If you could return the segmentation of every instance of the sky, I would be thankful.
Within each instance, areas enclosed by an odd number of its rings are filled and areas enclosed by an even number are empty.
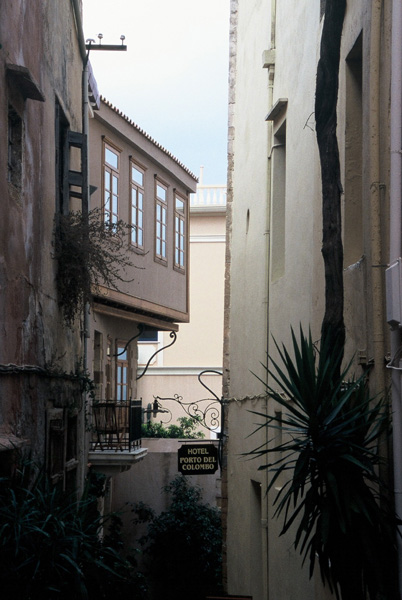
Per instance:
[[[128,52],[90,52],[90,59],[100,93],[171,153],[198,177],[202,165],[204,185],[226,184],[229,44],[229,0],[83,0],[84,39],[92,38],[98,43],[98,34],[103,33],[103,44],[121,44],[120,36],[124,34]]]

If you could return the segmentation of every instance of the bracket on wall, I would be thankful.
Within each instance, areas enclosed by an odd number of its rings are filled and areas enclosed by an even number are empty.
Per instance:
[[[172,346],[176,342],[177,336],[175,332],[171,331],[169,335],[173,340],[171,343],[155,351],[149,359],[142,373],[136,377],[136,381],[143,377],[146,373],[150,364],[156,355],[160,352]],[[141,322],[138,326],[138,333],[128,340],[124,347],[120,352],[113,355],[113,357],[118,357],[125,353],[127,349],[131,342],[140,337],[145,330],[144,326]]]
[[[149,359],[142,373],[136,377],[136,381],[137,381],[145,375],[147,371],[149,366],[156,355],[160,352],[172,346],[176,341],[177,337],[176,332],[172,331],[171,331],[169,335],[173,340],[172,342],[165,346],[155,351]]]

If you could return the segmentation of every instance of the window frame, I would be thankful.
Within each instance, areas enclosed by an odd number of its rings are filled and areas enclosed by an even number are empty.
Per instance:
[[[115,367],[115,395],[116,402],[128,402],[130,397],[130,368],[129,349],[127,346],[127,342],[122,340],[116,340]],[[121,358],[121,351],[125,348],[124,352],[126,356],[125,359]],[[123,375],[125,370],[125,382]]]
[[[154,190],[155,204],[155,243],[154,247],[155,255],[155,260],[166,266],[168,262],[168,190],[169,185],[155,176],[155,186]],[[165,198],[158,196],[158,187],[165,190]],[[158,212],[160,209],[160,218],[158,218]],[[163,215],[165,215],[165,222],[163,219]],[[159,251],[158,250],[158,243],[160,244]]]
[[[103,145],[102,168],[102,211],[103,221],[107,226],[111,227],[119,221],[120,195],[120,177],[121,155],[122,151],[109,140],[103,139]],[[106,159],[107,151],[108,150],[117,156],[117,167],[115,167]],[[109,208],[106,208],[106,196],[107,172],[110,178],[108,191],[109,193]],[[113,185],[114,177],[117,182],[117,190],[114,194]],[[116,198],[116,207],[114,207],[113,202],[114,198]]]
[[[173,259],[174,269],[183,273],[186,271],[187,250],[187,225],[188,221],[187,216],[187,198],[176,191],[174,191],[174,229],[173,233],[174,237]],[[177,208],[177,200],[183,203],[183,210],[181,213]],[[182,262],[180,259],[182,256]],[[177,261],[177,256],[179,257]]]
[[[144,219],[145,213],[144,209],[145,193],[145,180],[146,168],[131,157],[130,156],[129,169],[130,207],[130,223],[131,227],[130,238],[130,244],[132,248],[142,253],[143,253],[145,248],[144,235]],[[142,174],[142,185],[132,179],[132,171],[133,167],[140,173]],[[135,192],[136,198],[136,204],[133,206],[133,192]],[[142,206],[139,205],[139,196],[142,195]],[[135,214],[135,224],[133,218],[133,214]],[[135,231],[135,238],[133,241],[133,234]],[[139,241],[139,237],[141,237],[141,241]]]

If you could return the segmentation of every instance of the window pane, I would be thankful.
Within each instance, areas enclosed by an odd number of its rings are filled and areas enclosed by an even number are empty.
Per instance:
[[[177,212],[185,213],[184,212],[184,202],[180,199],[177,196],[175,200],[176,207],[175,207]]]
[[[166,257],[166,244],[163,240],[162,245],[162,249],[161,256]]]
[[[160,221],[161,219],[161,207],[158,203],[157,205],[157,220]]]
[[[157,195],[161,200],[166,201],[166,192],[165,188],[164,188],[158,184],[157,185]]]
[[[123,361],[126,360],[127,360],[127,350],[125,350],[125,344],[120,344],[117,346],[117,350],[116,354],[118,354],[118,359]]]
[[[161,254],[161,243],[159,238],[157,238],[156,241],[156,254],[159,255]]]
[[[182,219],[180,222],[180,232],[183,236],[184,234],[184,222]]]
[[[132,164],[132,173],[131,178],[132,176],[132,181],[136,183],[141,186],[143,186],[143,173],[134,166]]]
[[[110,172],[106,170],[105,171],[105,188],[109,190],[110,190]]]
[[[165,225],[166,223],[166,211],[167,213],[166,209],[163,208],[162,213],[162,221]]]
[[[141,229],[138,232],[138,245],[141,246],[143,245],[143,233]]]
[[[114,176],[113,177],[112,181],[113,185],[113,193],[117,194],[118,190],[118,178]]]
[[[112,205],[112,209],[113,213],[117,214],[118,210],[118,198],[117,196],[113,196]]]
[[[140,228],[142,228],[143,222],[143,214],[144,213],[140,212],[138,214],[138,224]]]
[[[137,213],[135,208],[132,208],[131,217],[131,221],[133,225],[136,225],[137,223]]]
[[[142,211],[143,207],[143,195],[144,194],[140,193],[138,195],[138,206]]]
[[[156,234],[159,239],[161,236],[161,225],[158,221],[156,224]]]
[[[110,193],[106,191],[105,192],[105,197],[104,201],[105,205],[105,210],[110,210]]]
[[[106,162],[116,169],[118,168],[118,155],[114,152],[108,148],[105,148],[105,158]]]
[[[134,188],[132,188],[131,193],[132,191],[131,195],[132,205],[136,206],[137,204],[137,190]]]

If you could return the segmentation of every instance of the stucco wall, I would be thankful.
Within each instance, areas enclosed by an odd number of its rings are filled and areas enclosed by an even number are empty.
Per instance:
[[[324,278],[321,251],[322,228],[320,171],[316,146],[314,112],[316,71],[319,54],[321,27],[319,3],[282,1],[232,0],[228,199],[228,243],[225,308],[224,389],[229,402],[227,428],[227,469],[223,477],[227,516],[226,541],[228,592],[232,594],[252,594],[255,600],[273,596],[276,600],[325,598],[329,590],[323,590],[318,576],[309,582],[307,568],[301,569],[301,558],[292,551],[292,535],[278,538],[281,522],[272,519],[274,493],[267,499],[265,493],[268,483],[265,472],[258,471],[258,461],[243,461],[240,455],[264,442],[264,434],[248,437],[260,419],[248,411],[279,411],[270,400],[259,397],[265,387],[252,375],[253,370],[264,379],[265,373],[260,364],[267,362],[267,352],[276,359],[277,353],[272,337],[280,344],[289,345],[291,326],[311,328],[313,340],[319,340],[324,307]],[[388,241],[388,183],[389,6],[360,1],[348,3],[342,39],[338,109],[338,133],[342,175],[362,178],[361,215],[349,220],[344,234],[348,243],[352,235],[361,235],[362,261],[345,271],[345,317],[347,332],[346,354],[349,359],[355,353],[357,370],[371,359],[370,387],[378,393],[386,390],[384,360],[387,349],[387,328],[384,317],[383,259]],[[347,163],[347,59],[361,32],[363,37],[362,54],[362,104],[349,114],[349,119],[362,119],[361,165]],[[281,167],[281,189],[277,181],[278,152],[283,152],[286,168]],[[266,124],[265,117],[278,100],[282,111]],[[347,189],[342,203],[345,216],[353,199]],[[268,63],[266,69],[262,69],[262,56],[265,49]],[[285,120],[286,124],[286,155],[283,150]]]
[[[162,488],[167,485],[178,475],[177,458],[177,450],[182,445],[182,441],[173,439],[149,439],[143,439],[143,447],[148,449],[148,453],[142,461],[135,465],[128,471],[120,474],[113,478],[113,510],[122,510],[122,517],[124,524],[124,533],[127,546],[133,545],[139,547],[137,539],[146,532],[146,525],[133,527],[131,523],[133,516],[129,511],[131,503],[143,502],[148,505],[158,514],[167,509],[169,504],[169,497],[163,492]],[[186,476],[191,485],[196,485],[202,488],[202,500],[214,507],[218,505],[220,496],[219,487],[219,470],[213,475]]]

